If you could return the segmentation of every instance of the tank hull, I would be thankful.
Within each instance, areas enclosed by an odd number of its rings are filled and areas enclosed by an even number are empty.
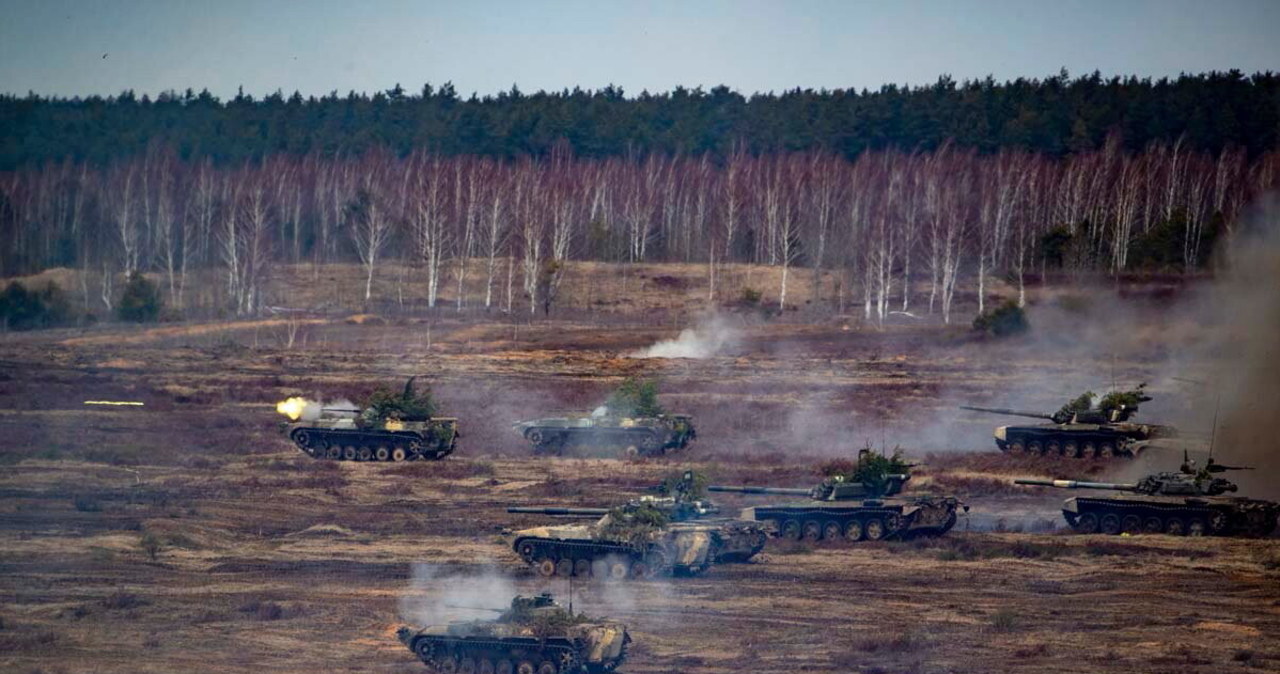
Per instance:
[[[1080,533],[1131,534],[1207,535],[1239,537],[1255,537],[1266,536],[1275,530],[1280,512],[1280,504],[1253,499],[1206,497],[1189,498],[1132,496],[1128,497],[1076,497],[1066,500],[1063,509],[1064,518],[1071,527]]]
[[[996,444],[1001,451],[1013,453],[1025,453],[1063,456],[1070,458],[1132,458],[1141,451],[1142,442],[1163,436],[1155,426],[1125,423],[1115,424],[1049,424],[1014,425],[998,427],[994,434]]]
[[[458,436],[456,421],[451,419],[436,419],[428,422],[407,422],[399,424],[388,424],[383,428],[358,428],[353,423],[339,424],[294,424],[289,433],[290,438],[301,451],[316,459],[356,461],[382,461],[439,460],[455,451]]]
[[[626,660],[631,639],[622,625],[604,624],[575,629],[572,635],[542,637],[534,635],[504,636],[497,634],[456,635],[450,634],[406,634],[402,640],[425,665],[437,672],[493,672],[546,671],[566,674],[612,672]]]
[[[550,418],[524,422],[516,425],[516,430],[532,445],[535,455],[557,455],[576,448],[607,449],[642,456],[660,456],[667,452],[686,448],[696,437],[696,432],[687,416],[633,419],[595,419],[587,417]]]
[[[779,537],[790,540],[859,542],[896,538],[943,535],[953,527],[957,520],[957,503],[952,500],[922,499],[918,501],[892,500],[849,503],[818,501],[746,508],[742,517],[772,523]]]

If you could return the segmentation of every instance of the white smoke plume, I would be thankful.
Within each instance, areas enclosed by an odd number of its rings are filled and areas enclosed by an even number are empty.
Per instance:
[[[737,344],[739,337],[738,331],[722,316],[714,314],[701,320],[694,327],[686,328],[674,339],[660,341],[647,348],[630,355],[635,358],[682,358],[699,359],[713,357]]]
[[[495,566],[487,565],[466,572],[449,570],[433,564],[415,563],[409,591],[401,595],[399,602],[399,613],[404,620],[418,626],[437,625],[455,621],[495,618],[499,611],[485,609],[503,610],[509,607],[513,597],[520,593],[515,583]]]

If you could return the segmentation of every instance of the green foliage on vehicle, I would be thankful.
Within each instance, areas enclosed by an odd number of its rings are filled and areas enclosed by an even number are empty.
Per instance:
[[[611,413],[628,417],[655,417],[665,413],[657,399],[658,389],[656,380],[631,377],[626,379],[610,397],[606,405]]]
[[[380,387],[371,394],[361,415],[362,422],[372,425],[391,420],[414,421],[428,421],[435,415],[436,410],[430,387],[425,387],[420,393],[415,389],[414,382],[415,378],[410,378],[401,392],[393,392],[384,387]]]

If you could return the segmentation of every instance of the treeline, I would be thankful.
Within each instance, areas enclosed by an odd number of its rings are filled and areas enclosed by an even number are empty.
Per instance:
[[[516,89],[494,96],[462,98],[450,83],[412,93],[400,87],[371,95],[334,93],[320,98],[278,93],[258,99],[242,94],[224,102],[206,92],[166,92],[153,99],[127,92],[115,97],[63,98],[0,95],[0,170],[70,159],[100,166],[141,154],[158,142],[169,146],[183,159],[210,158],[219,164],[234,164],[278,155],[338,157],[385,149],[402,158],[417,149],[447,156],[468,155],[498,158],[547,157],[562,140],[578,158],[710,154],[720,159],[740,150],[753,154],[820,152],[851,160],[868,151],[934,152],[948,142],[984,154],[1014,149],[1055,157],[1101,149],[1109,136],[1117,135],[1124,150],[1137,153],[1152,144],[1181,142],[1190,150],[1213,155],[1241,148],[1251,159],[1276,148],[1280,129],[1280,75],[1269,72],[1248,76],[1232,71],[1157,79],[1054,76],[997,83],[990,78],[958,83],[947,77],[924,87],[885,86],[877,90],[800,90],[745,96],[721,86],[710,90],[677,88],[673,92],[626,97],[620,87],[525,94]]]
[[[388,258],[418,267],[429,305],[435,306],[448,283],[458,307],[551,312],[569,261],[686,262],[706,265],[708,299],[717,299],[717,269],[730,261],[781,267],[775,305],[787,305],[789,283],[810,283],[817,301],[855,297],[869,318],[922,305],[949,321],[958,286],[971,283],[982,303],[988,278],[1000,274],[1020,286],[1028,272],[1064,268],[1118,273],[1136,269],[1193,270],[1205,265],[1216,241],[1233,234],[1249,201],[1280,183],[1280,152],[1250,157],[1242,147],[1204,154],[1183,141],[1156,144],[1130,154],[1117,133],[1099,149],[1063,157],[1008,149],[989,154],[949,143],[930,152],[870,151],[850,162],[837,154],[817,151],[754,155],[742,150],[725,155],[579,158],[564,141],[546,157],[525,156],[512,161],[414,151],[403,157],[383,149],[355,155],[277,153],[257,162],[220,164],[209,158],[186,161],[174,147],[153,144],[141,155],[104,166],[67,160],[0,174],[0,277],[64,266],[90,271],[109,310],[116,286],[135,271],[158,273],[170,307],[180,311],[256,313],[263,309],[270,266],[280,263],[360,262],[365,272],[364,298],[376,302],[372,280]],[[217,306],[193,306],[186,291],[193,271],[218,278]]]

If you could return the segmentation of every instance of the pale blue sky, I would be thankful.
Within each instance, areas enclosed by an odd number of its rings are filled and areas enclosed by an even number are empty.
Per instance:
[[[928,84],[945,72],[960,80],[992,74],[998,79],[1054,74],[1063,66],[1071,72],[1160,76],[1217,69],[1280,70],[1280,0],[1057,1],[773,2],[756,1],[540,2],[279,1],[93,0],[0,0],[0,92],[64,95],[115,94],[127,88],[143,93],[206,87],[219,96],[231,96],[240,85],[256,97],[279,89],[309,94],[387,89],[398,82],[411,91],[452,80],[460,93],[495,93],[516,84],[524,91],[619,84],[629,94],[722,83],[745,93],[793,88],[875,88],[886,82]]]

